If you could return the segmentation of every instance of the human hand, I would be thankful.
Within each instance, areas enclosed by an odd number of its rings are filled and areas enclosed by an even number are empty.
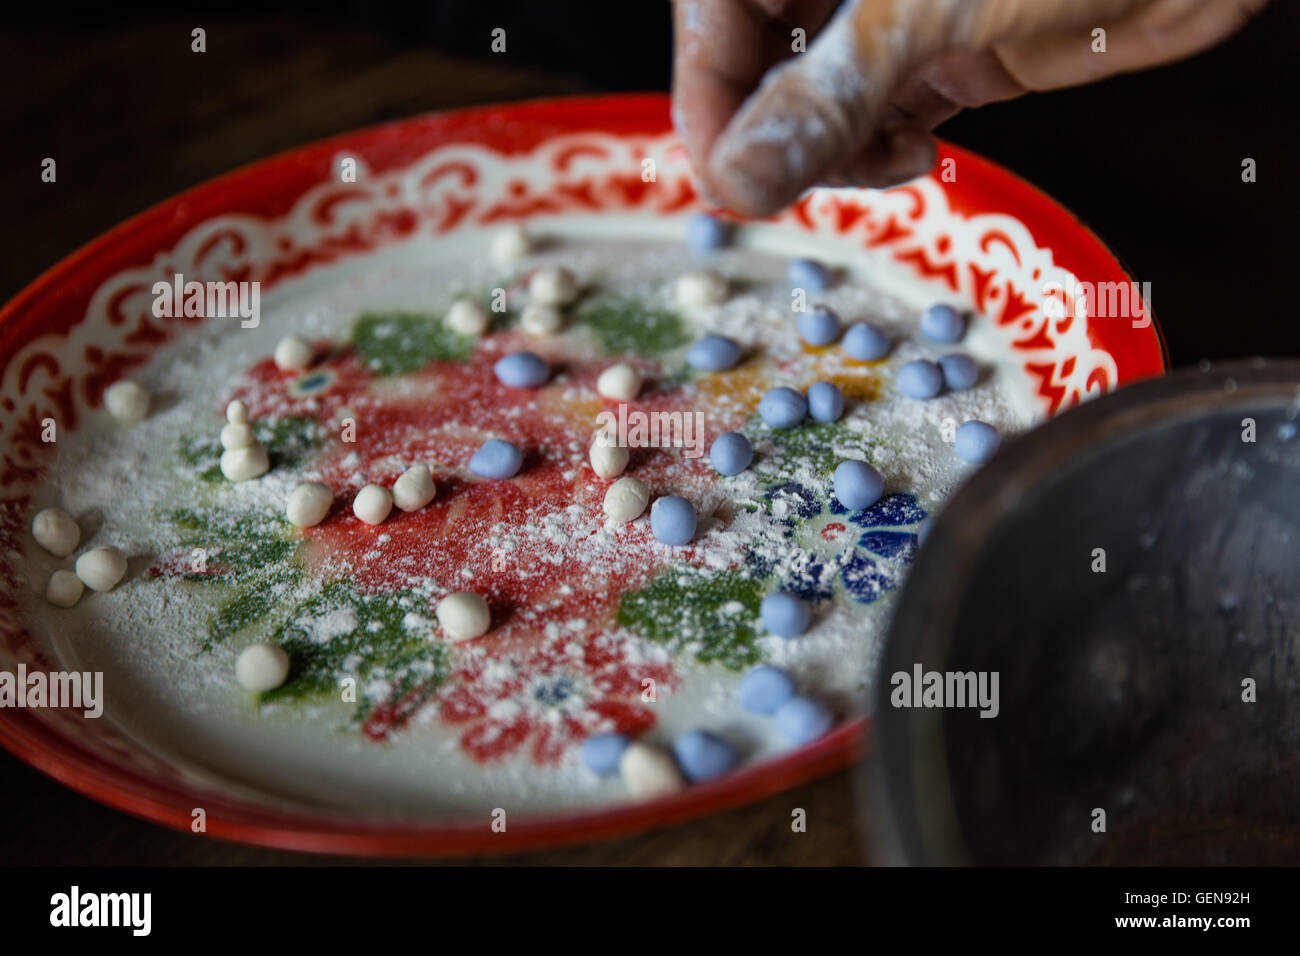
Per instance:
[[[963,108],[1088,82],[1185,58],[1226,38],[1266,5],[1267,0],[849,0],[841,5],[835,0],[675,0],[674,121],[692,156],[705,193],[714,201],[751,217],[774,213],[813,185],[887,186],[925,173],[934,164],[935,148],[928,131]],[[794,28],[802,28],[810,39],[806,54],[792,52]],[[1105,29],[1105,52],[1094,52],[1094,29]]]

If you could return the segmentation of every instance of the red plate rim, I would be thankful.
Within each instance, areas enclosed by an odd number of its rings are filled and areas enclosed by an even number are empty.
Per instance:
[[[486,822],[424,825],[401,821],[347,819],[226,799],[167,783],[112,763],[22,710],[0,710],[0,747],[85,796],[153,822],[191,832],[195,807],[204,807],[208,836],[291,850],[393,857],[430,857],[511,852],[624,836],[750,803],[845,767],[867,752],[871,718],[849,721],[816,743],[658,801],[511,819],[505,832],[493,833]],[[100,236],[48,269],[0,310],[0,355],[11,356],[36,335],[65,332],[83,318],[91,294],[107,276],[147,261],[205,219],[235,211],[272,218],[287,211],[302,194],[322,180],[340,149],[362,155],[375,173],[403,165],[439,143],[476,142],[506,153],[530,149],[553,135],[585,131],[655,135],[671,129],[668,97],[662,94],[617,94],[493,105],[413,117],[336,136],[247,165],[155,205]],[[1094,232],[1052,198],[1000,166],[954,145],[941,142],[939,158],[958,160],[959,183],[942,183],[952,209],[966,215],[997,211],[1017,218],[1038,239],[1065,240],[1064,247],[1051,246],[1058,265],[1095,281],[1129,281],[1127,270]],[[1155,316],[1140,336],[1125,324],[1089,321],[1089,337],[1117,360],[1118,385],[1165,373],[1169,364],[1163,335]]]

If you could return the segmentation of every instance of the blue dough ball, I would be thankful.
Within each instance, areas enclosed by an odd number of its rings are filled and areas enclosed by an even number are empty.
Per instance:
[[[653,504],[651,510],[651,528],[656,540],[669,545],[683,545],[689,543],[695,535],[697,521],[695,509],[690,502],[680,496],[665,496],[657,499]]]
[[[897,383],[899,391],[906,397],[919,400],[931,399],[940,393],[943,382],[942,372],[936,364],[925,360],[916,360],[907,363],[900,368],[897,374]]]
[[[768,391],[759,402],[758,411],[764,422],[773,428],[782,429],[794,427],[803,421],[808,411],[808,404],[803,395],[793,389],[786,387],[778,387]]]
[[[741,359],[741,347],[731,339],[715,335],[707,335],[695,342],[688,351],[686,358],[689,365],[698,370],[716,372],[733,368]]]
[[[709,253],[728,245],[730,229],[725,222],[707,213],[697,213],[688,218],[686,230],[686,245],[693,253]]]
[[[585,767],[600,776],[611,776],[618,772],[620,759],[631,741],[628,737],[618,733],[605,733],[588,737],[581,746],[581,759]]]
[[[952,307],[944,304],[936,304],[928,308],[922,315],[920,321],[920,331],[925,338],[933,342],[947,344],[958,342],[964,334],[966,325],[965,318]]]
[[[767,665],[760,665],[749,670],[739,682],[737,694],[739,705],[747,712],[765,715],[772,715],[787,701],[793,697],[795,688],[793,679],[783,671]]]
[[[498,479],[510,478],[517,474],[522,466],[523,460],[522,451],[512,443],[498,439],[488,439],[472,456],[469,463],[470,470],[475,474],[485,478]]]
[[[835,496],[844,507],[851,511],[858,511],[869,507],[877,502],[883,493],[884,483],[883,478],[879,471],[869,464],[858,460],[846,460],[836,467],[833,478],[833,487]]]
[[[842,416],[844,407],[844,399],[841,390],[833,384],[828,382],[818,382],[809,387],[807,394],[807,400],[809,412],[812,418],[821,422],[835,422]]]
[[[821,305],[809,311],[800,313],[797,319],[798,332],[804,341],[813,346],[825,346],[831,344],[840,335],[840,321],[838,315],[832,310]]]
[[[550,375],[549,367],[544,359],[532,352],[520,351],[503,357],[494,364],[494,372],[501,383],[510,387],[525,388],[535,388],[545,383]]]
[[[821,702],[807,697],[797,696],[787,701],[775,712],[774,721],[778,729],[789,742],[795,745],[807,744],[825,735],[834,724],[834,718],[829,708]]]
[[[885,332],[875,325],[859,322],[850,326],[844,336],[843,345],[845,353],[852,358],[863,361],[873,361],[885,357],[891,349],[891,343]]]
[[[955,434],[954,449],[959,457],[971,463],[983,463],[993,456],[1000,444],[1000,435],[996,428],[986,423],[971,419],[959,426]]]
[[[787,269],[787,278],[790,285],[796,288],[801,288],[808,292],[819,293],[826,291],[832,285],[832,276],[829,270],[819,262],[807,259],[797,259],[790,262]]]
[[[719,435],[710,448],[710,463],[723,476],[734,476],[748,468],[753,459],[753,451],[751,443],[744,435],[737,432],[729,432]]]
[[[679,736],[673,743],[673,753],[684,776],[693,783],[711,780],[721,776],[735,767],[738,761],[737,752],[731,744],[710,732],[701,730],[691,730]]]
[[[761,619],[766,629],[777,636],[788,639],[802,635],[808,628],[812,619],[811,607],[801,598],[788,592],[779,591],[768,595],[763,600],[760,607]]]
[[[970,356],[958,352],[941,357],[938,361],[944,384],[949,390],[963,390],[971,388],[977,383],[979,375],[978,366]]]

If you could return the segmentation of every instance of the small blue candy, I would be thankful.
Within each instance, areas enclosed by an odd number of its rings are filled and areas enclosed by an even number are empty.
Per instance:
[[[833,384],[828,382],[818,382],[809,387],[807,394],[807,400],[809,412],[812,418],[821,422],[835,422],[842,416],[844,407],[844,399],[841,390]]]
[[[877,502],[883,493],[884,483],[883,478],[879,471],[866,462],[851,459],[840,463],[835,470],[833,478],[834,495],[843,506],[851,511],[858,511],[869,507]]]
[[[549,365],[539,356],[529,351],[519,351],[503,357],[494,364],[494,371],[499,381],[506,386],[521,388],[535,388],[546,382],[550,374]]]
[[[873,361],[885,357],[891,349],[889,337],[879,328],[873,324],[859,322],[851,325],[845,334],[843,344],[845,353],[852,358],[863,361]]]
[[[838,315],[832,310],[821,305],[809,311],[800,313],[797,319],[798,332],[804,341],[813,346],[827,346],[840,336],[840,321]]]
[[[690,502],[680,496],[665,496],[657,499],[651,507],[651,530],[658,541],[670,545],[683,545],[689,543],[695,534],[697,521],[695,509]]]
[[[583,764],[590,770],[600,776],[610,776],[618,772],[620,759],[631,741],[628,737],[618,733],[607,733],[589,736],[582,744],[580,753]]]
[[[920,331],[925,338],[936,343],[950,344],[959,341],[965,333],[965,318],[949,305],[937,304],[928,308],[922,315],[920,321]]]
[[[765,715],[772,715],[787,701],[794,696],[795,685],[791,677],[783,671],[767,665],[760,665],[748,671],[739,682],[737,694],[739,705],[747,712]]]
[[[707,335],[695,342],[688,351],[686,358],[689,365],[698,370],[715,372],[730,369],[741,360],[741,347],[731,339],[715,335]]]
[[[829,270],[822,264],[808,259],[796,259],[789,263],[787,271],[787,278],[790,285],[796,288],[801,288],[808,292],[819,293],[826,291],[832,283],[832,276]]]
[[[697,213],[688,218],[686,232],[686,245],[694,253],[707,253],[715,251],[728,245],[730,227],[723,221],[706,213]]]
[[[978,367],[972,358],[967,355],[959,353],[953,353],[940,358],[938,362],[945,386],[951,390],[961,390],[968,389],[974,386],[978,380],[979,374]]]
[[[929,399],[939,394],[943,383],[943,377],[940,368],[933,363],[925,360],[916,360],[907,363],[900,368],[897,375],[898,390],[906,397],[921,400]]]
[[[988,460],[997,450],[1000,444],[1000,435],[996,428],[986,423],[971,419],[959,426],[955,432],[954,449],[959,457],[971,463],[982,463]]]
[[[488,439],[472,456],[469,463],[470,470],[475,474],[485,478],[498,479],[510,478],[518,473],[523,463],[523,452],[512,443],[498,439]]]
[[[761,418],[772,428],[783,429],[794,427],[803,421],[808,411],[808,402],[802,394],[788,387],[777,387],[768,391],[759,402],[758,411]]]
[[[829,708],[819,701],[799,695],[787,701],[775,713],[774,720],[778,729],[789,742],[796,745],[807,744],[825,735],[833,726],[834,718]]]
[[[748,468],[753,459],[753,451],[751,443],[744,435],[737,432],[727,432],[716,438],[710,449],[710,462],[717,471],[725,476],[734,476]]]
[[[723,775],[735,767],[738,761],[737,752],[731,744],[708,731],[692,730],[681,735],[673,743],[673,753],[685,777],[692,782],[703,782]]]
[[[799,636],[807,630],[811,622],[811,609],[805,601],[797,596],[783,591],[779,591],[768,595],[763,600],[760,607],[761,620],[768,631],[780,637],[788,639]]]

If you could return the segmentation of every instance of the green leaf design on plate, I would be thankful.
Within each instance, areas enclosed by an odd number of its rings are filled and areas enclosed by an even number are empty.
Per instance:
[[[755,414],[742,431],[753,441],[770,440],[778,447],[779,453],[759,463],[760,474],[775,485],[806,475],[806,468],[810,466],[820,480],[831,481],[835,468],[843,461],[851,457],[871,462],[877,442],[860,433],[849,429],[839,422],[817,422],[810,419],[793,429],[771,429]]]
[[[298,604],[268,639],[286,650],[292,663],[289,678],[283,686],[260,697],[265,702],[338,694],[342,677],[354,677],[358,683],[357,718],[369,713],[377,703],[366,696],[366,683],[380,678],[389,684],[388,698],[402,699],[417,691],[420,700],[427,699],[445,680],[449,672],[449,651],[436,637],[433,619],[423,613],[429,603],[408,591],[370,595],[358,593],[350,582],[341,580],[326,584],[320,593]]]
[[[717,662],[734,671],[760,663],[764,656],[757,644],[760,634],[756,626],[764,587],[760,581],[732,571],[712,574],[692,569],[673,568],[660,574],[642,591],[625,594],[621,600],[618,615],[618,623],[646,638],[667,645],[674,654],[685,650],[703,663]]]
[[[591,330],[606,354],[660,355],[685,345],[691,340],[687,325],[679,315],[666,309],[648,308],[633,300],[606,298],[593,301],[580,307],[577,318]]]
[[[440,316],[427,313],[393,311],[364,313],[356,320],[352,332],[352,343],[371,371],[380,376],[394,376],[418,370],[432,361],[463,361],[469,357],[473,348],[473,339],[447,329]]]
[[[285,416],[272,421],[261,420],[251,423],[255,439],[266,447],[271,468],[299,466],[321,443],[323,438],[322,426],[315,419],[299,416]],[[220,442],[220,424],[214,424],[211,430],[202,434],[189,434],[182,437],[179,444],[179,455],[185,466],[199,479],[210,484],[222,483],[226,480],[220,469],[220,460],[223,449]]]

